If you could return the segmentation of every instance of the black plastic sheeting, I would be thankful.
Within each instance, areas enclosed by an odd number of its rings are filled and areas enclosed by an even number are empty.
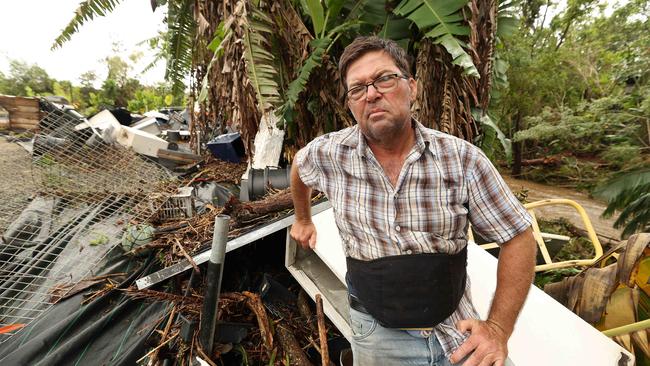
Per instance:
[[[136,279],[152,270],[152,256],[147,261],[124,256],[118,246],[103,260],[95,274],[128,273],[128,277],[115,289],[82,306],[83,296],[100,287],[96,286],[59,302],[50,308],[26,328],[0,345],[0,365],[6,366],[21,365],[135,365],[137,360],[144,356],[151,346],[146,344],[147,340],[159,323],[169,305],[167,302],[155,302],[129,297],[119,290],[130,286]]]

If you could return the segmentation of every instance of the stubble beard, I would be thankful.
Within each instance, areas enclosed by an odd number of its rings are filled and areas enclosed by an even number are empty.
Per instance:
[[[404,132],[404,128],[406,123],[405,121],[397,121],[393,116],[387,116],[383,118],[373,121],[367,119],[365,125],[359,124],[362,133],[369,142],[384,145],[390,145],[396,142]]]

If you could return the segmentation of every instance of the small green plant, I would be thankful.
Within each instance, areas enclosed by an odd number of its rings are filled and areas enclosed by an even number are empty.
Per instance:
[[[91,246],[95,246],[107,244],[109,241],[109,239],[107,235],[103,233],[96,233],[95,232],[96,236],[89,244]]]
[[[563,269],[550,270],[538,273],[535,275],[534,284],[537,287],[543,290],[545,285],[550,283],[554,283],[560,281],[565,278],[573,276],[579,273],[581,271],[576,268],[561,268]]]
[[[44,154],[34,161],[35,166],[46,167],[51,166],[55,164],[56,162],[53,157],[48,154]]]

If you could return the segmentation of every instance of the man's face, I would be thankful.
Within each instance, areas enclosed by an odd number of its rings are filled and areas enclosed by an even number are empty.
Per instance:
[[[378,92],[372,85],[368,86],[366,95],[357,101],[348,99],[347,103],[364,136],[372,141],[388,141],[407,126],[410,126],[411,115],[410,110],[411,102],[415,100],[416,92],[416,82],[413,78],[406,79],[398,78],[396,87],[389,92],[383,94]],[[369,83],[382,76],[393,74],[403,75],[402,73],[388,54],[380,50],[367,53],[352,63],[348,68],[346,80],[348,90],[356,86]]]

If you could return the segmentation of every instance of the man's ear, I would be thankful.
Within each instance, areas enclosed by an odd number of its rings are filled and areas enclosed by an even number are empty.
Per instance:
[[[417,95],[417,81],[413,78],[412,77],[408,79],[408,80],[410,92],[409,94],[410,102],[413,103],[415,102]]]

